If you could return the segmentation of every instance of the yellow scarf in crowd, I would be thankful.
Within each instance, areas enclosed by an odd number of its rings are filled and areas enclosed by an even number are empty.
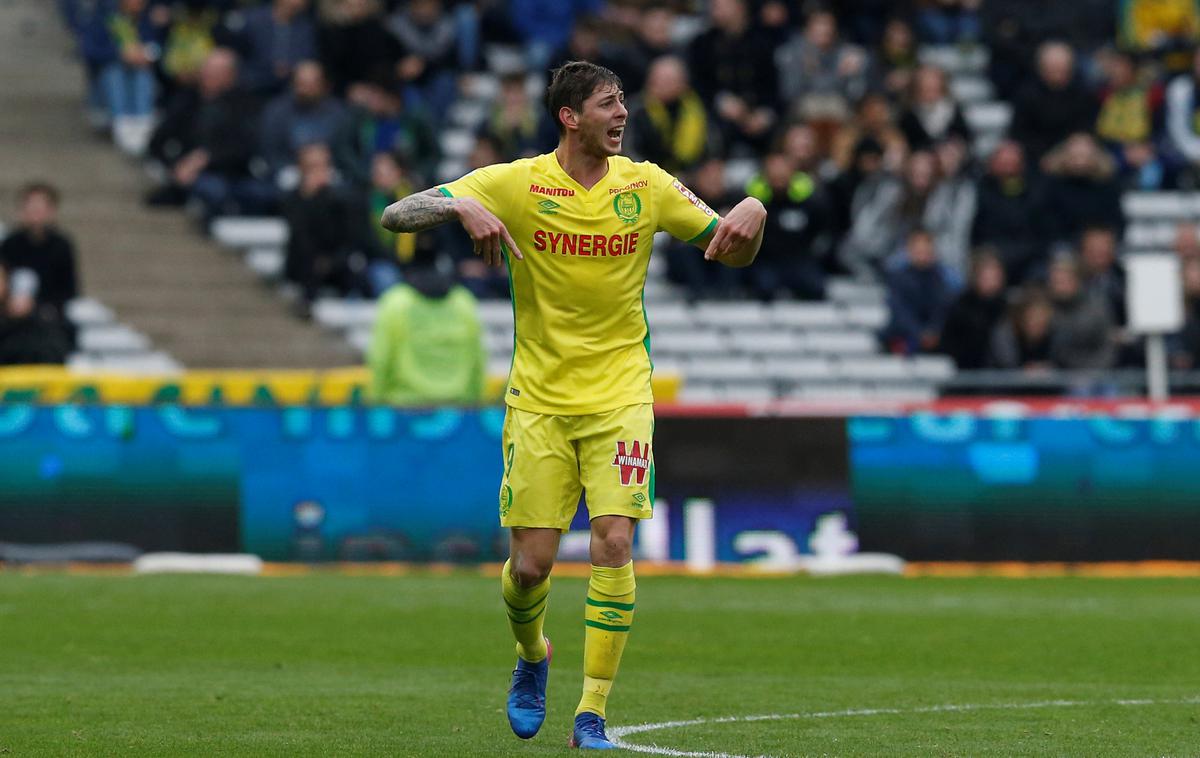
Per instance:
[[[677,117],[673,123],[669,109],[661,101],[648,97],[645,101],[645,108],[648,116],[655,129],[664,137],[672,154],[681,166],[690,166],[702,157],[706,145],[707,135],[707,118],[703,103],[695,92],[689,90],[680,99]]]

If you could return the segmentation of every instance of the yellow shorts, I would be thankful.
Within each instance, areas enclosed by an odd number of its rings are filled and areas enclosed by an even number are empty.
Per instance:
[[[585,493],[590,520],[603,515],[620,515],[638,519],[651,518],[654,498],[654,470],[651,446],[654,422],[652,404],[636,404],[597,414],[578,416],[551,416],[508,408],[502,434],[504,472],[499,499],[500,520],[503,527],[538,527],[568,530],[578,506],[581,493]]]

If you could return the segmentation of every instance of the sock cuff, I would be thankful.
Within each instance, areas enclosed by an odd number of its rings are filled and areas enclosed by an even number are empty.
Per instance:
[[[608,567],[592,565],[589,589],[606,596],[617,597],[633,594],[636,587],[636,583],[633,564],[632,560],[620,567]]]

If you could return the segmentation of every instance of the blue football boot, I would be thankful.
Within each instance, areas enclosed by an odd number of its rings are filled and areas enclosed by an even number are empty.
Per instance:
[[[569,743],[570,747],[585,749],[616,749],[617,746],[610,742],[605,733],[605,721],[596,714],[589,712],[583,712],[575,717],[573,733]]]
[[[507,701],[507,716],[513,732],[522,739],[529,739],[536,735],[545,720],[546,710],[545,698],[552,650],[548,639],[546,639],[547,655],[541,662],[531,663],[519,657],[513,674]]]

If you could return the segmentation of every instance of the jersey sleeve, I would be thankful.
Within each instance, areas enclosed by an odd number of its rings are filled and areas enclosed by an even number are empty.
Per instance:
[[[658,204],[657,230],[665,231],[680,240],[690,243],[697,241],[716,228],[720,217],[678,179],[657,166],[653,166]]]
[[[506,205],[503,199],[518,196],[520,186],[521,167],[514,163],[502,163],[479,168],[452,182],[438,185],[437,189],[446,197],[471,197],[477,200],[488,210],[498,217],[503,218],[501,211]]]

